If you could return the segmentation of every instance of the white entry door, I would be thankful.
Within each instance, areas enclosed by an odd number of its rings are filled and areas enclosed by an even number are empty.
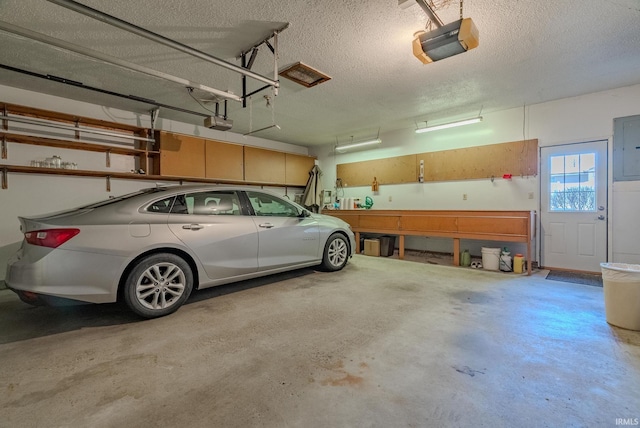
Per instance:
[[[600,272],[600,263],[607,261],[607,140],[547,147],[541,148],[541,263],[543,267],[592,272]]]

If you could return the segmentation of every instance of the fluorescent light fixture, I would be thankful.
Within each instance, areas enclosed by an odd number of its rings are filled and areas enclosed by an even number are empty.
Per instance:
[[[466,125],[477,123],[483,120],[482,115],[474,118],[457,121],[438,125],[431,126],[427,126],[423,128],[419,128],[414,131],[417,133],[421,133],[434,131],[449,128]]]
[[[353,148],[371,145],[374,145],[382,143],[382,140],[378,138],[378,139],[371,140],[362,142],[354,143],[336,147],[336,151],[341,152],[343,152]]]

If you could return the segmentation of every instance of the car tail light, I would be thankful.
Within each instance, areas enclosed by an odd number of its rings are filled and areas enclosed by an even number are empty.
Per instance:
[[[80,233],[80,230],[75,228],[69,228],[67,229],[51,229],[28,232],[24,234],[26,240],[29,244],[54,248],[58,247]]]

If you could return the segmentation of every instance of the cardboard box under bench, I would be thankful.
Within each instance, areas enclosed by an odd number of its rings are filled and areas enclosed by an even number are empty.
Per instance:
[[[380,240],[378,239],[365,239],[364,242],[364,254],[370,256],[374,256],[379,257],[380,255]]]

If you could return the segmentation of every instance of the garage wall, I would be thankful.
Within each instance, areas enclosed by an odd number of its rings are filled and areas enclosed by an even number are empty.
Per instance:
[[[147,187],[152,187],[157,184],[151,181],[111,179],[111,192],[106,192],[106,180],[102,178],[79,177],[9,173],[9,189],[0,190],[0,286],[5,277],[7,260],[18,248],[22,239],[17,216],[31,216],[53,212],[105,199],[110,196],[128,193]],[[42,94],[0,85],[0,101],[139,126],[151,126],[149,117],[129,112]],[[64,161],[77,162],[81,169],[96,170],[105,170],[105,154],[96,153],[8,143],[9,160],[0,160],[0,164],[5,163],[29,165],[30,159],[42,159],[58,154]],[[155,128],[174,132],[195,135],[214,140],[219,140],[292,153],[307,155],[309,150],[305,147],[249,136],[245,137],[239,134],[212,130],[195,125],[159,119]],[[133,157],[118,155],[111,155],[112,169],[128,171],[135,168]],[[270,190],[283,194],[301,193],[301,188],[270,188]],[[165,182],[170,185],[177,182]]]
[[[539,147],[601,139],[611,139],[613,134],[613,118],[640,114],[640,84],[627,87],[497,112],[483,113],[483,123],[416,135],[413,128],[381,133],[383,144],[375,149],[341,154],[335,153],[332,146],[325,146],[311,152],[318,157],[323,173],[324,189],[335,189],[336,171],[337,164],[405,155],[415,153],[446,150],[537,138]],[[519,210],[539,210],[540,184],[538,176],[515,177],[511,180],[477,180],[389,185],[380,184],[380,191],[374,195],[370,187],[346,187],[343,192],[345,197],[359,197],[372,196],[376,209]],[[610,178],[609,229],[609,260],[617,262],[640,263],[640,230],[635,225],[634,219],[640,211],[640,182],[612,183]],[[406,241],[407,248],[448,252],[454,248],[450,239],[408,237]],[[495,242],[470,241],[461,243],[462,248],[469,248],[473,254],[479,255],[481,246],[497,246]],[[524,246],[510,245],[512,251],[524,251]],[[467,200],[463,200],[463,194],[467,194]],[[528,199],[532,191],[534,198]]]

